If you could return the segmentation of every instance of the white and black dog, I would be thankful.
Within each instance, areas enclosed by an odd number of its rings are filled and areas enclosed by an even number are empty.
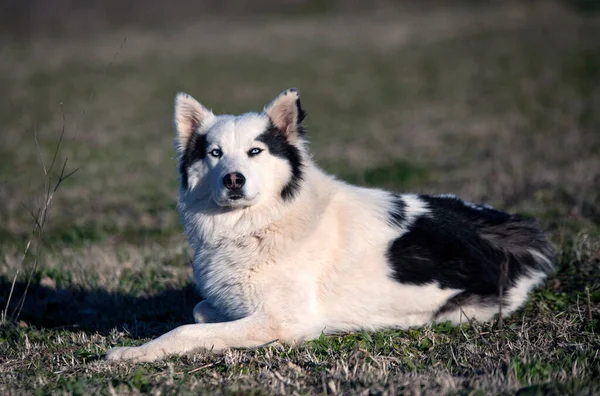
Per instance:
[[[500,310],[506,316],[524,304],[531,289],[540,283],[554,267],[553,247],[532,221],[485,206],[463,202],[455,196],[407,195],[349,185],[323,172],[312,161],[302,125],[305,116],[297,90],[289,88],[259,112],[240,115],[216,115],[185,93],[176,95],[175,106],[176,149],[181,180],[178,205],[185,231],[194,250],[193,269],[195,283],[204,300],[193,309],[196,324],[184,325],[140,347],[113,348],[106,354],[109,360],[151,361],[170,354],[183,354],[200,348],[215,349],[258,347],[275,340],[290,344],[317,337],[322,333],[336,333],[362,329],[407,328],[445,320],[457,324],[468,319],[489,320]]]

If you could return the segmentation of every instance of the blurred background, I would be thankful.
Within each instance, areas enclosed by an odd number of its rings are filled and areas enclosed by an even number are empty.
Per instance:
[[[0,225],[1,280],[0,304],[5,301],[14,275],[23,264],[21,256],[35,223],[33,218],[42,203],[47,180],[44,173],[52,161],[62,130],[64,134],[51,175],[53,186],[66,158],[66,172],[79,171],[63,182],[53,198],[43,237],[44,254],[36,263],[35,282],[66,292],[51,295],[74,308],[47,315],[53,305],[41,295],[24,318],[45,326],[105,320],[106,327],[131,318],[122,305],[107,323],[101,294],[72,294],[78,290],[98,290],[130,296],[146,296],[189,283],[188,249],[182,236],[175,205],[177,178],[171,122],[175,92],[185,91],[219,114],[258,111],[286,87],[299,87],[307,113],[307,128],[316,160],[327,170],[356,184],[381,186],[399,191],[456,193],[467,199],[538,217],[559,248],[573,245],[583,233],[595,244],[600,228],[600,21],[597,1],[360,1],[356,0],[218,1],[147,1],[3,0],[0,5]]]

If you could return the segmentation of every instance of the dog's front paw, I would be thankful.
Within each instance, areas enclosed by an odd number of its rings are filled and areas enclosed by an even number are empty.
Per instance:
[[[140,347],[118,347],[108,350],[106,354],[105,359],[111,361],[119,361],[142,362],[149,362],[154,361],[165,355],[151,348],[142,346]]]

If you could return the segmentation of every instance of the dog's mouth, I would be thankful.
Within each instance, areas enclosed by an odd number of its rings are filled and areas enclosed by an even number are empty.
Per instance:
[[[213,197],[216,204],[222,207],[238,208],[252,206],[256,201],[258,195],[257,193],[254,197],[250,197],[243,193],[239,192],[230,192],[219,198]]]
[[[244,195],[237,193],[231,193],[228,195],[228,199],[235,201],[239,200],[245,197],[244,196]]]

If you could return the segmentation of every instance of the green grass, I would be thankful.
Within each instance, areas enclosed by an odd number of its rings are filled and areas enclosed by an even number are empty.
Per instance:
[[[600,244],[600,64],[599,25],[592,15],[585,18],[549,5],[526,8],[515,6],[447,9],[443,11],[412,10],[365,18],[356,14],[309,13],[298,16],[239,21],[233,28],[220,19],[156,31],[123,29],[105,34],[6,42],[0,66],[2,144],[0,162],[0,309],[4,309],[18,270],[7,323],[0,327],[0,393],[79,394],[144,393],[237,394],[411,393],[472,395],[495,394],[600,394]],[[181,231],[175,205],[176,173],[171,122],[174,92],[185,90],[219,113],[258,110],[281,90],[291,86],[299,87],[308,113],[308,131],[316,161],[327,170],[352,183],[413,192],[452,193],[538,218],[557,248],[558,270],[521,310],[503,323],[466,323],[457,328],[444,324],[418,329],[326,336],[296,347],[273,345],[253,351],[229,351],[219,356],[204,352],[143,365],[109,364],[101,360],[107,348],[117,345],[138,345],[192,319],[190,314],[198,298],[190,284],[190,252]],[[37,261],[20,315],[15,314],[35,261],[36,242],[23,262],[20,258],[34,228],[30,213],[38,209],[44,186],[43,163],[48,167],[64,124],[66,134],[56,163],[68,156],[67,170],[80,169],[55,193]]]

